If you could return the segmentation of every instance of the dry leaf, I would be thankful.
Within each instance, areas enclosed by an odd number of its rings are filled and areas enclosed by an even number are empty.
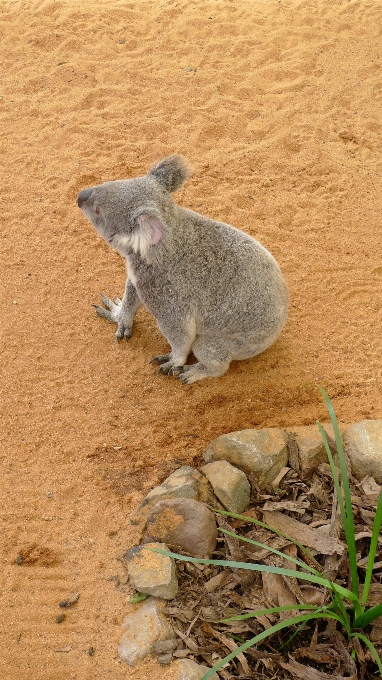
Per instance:
[[[63,648],[57,649],[56,648],[55,652],[66,653],[70,652],[73,646],[69,645],[68,646]]]
[[[263,514],[265,523],[289,536],[303,545],[316,550],[319,554],[330,555],[335,553],[341,555],[344,551],[344,546],[335,539],[325,534],[317,529],[313,529],[288,516],[276,511],[276,512],[265,511]]]
[[[266,502],[263,507],[263,511],[271,511],[271,512],[284,510],[289,511],[295,512],[300,514],[304,514],[305,510],[310,508],[310,502],[306,499],[302,500],[292,501]]]
[[[214,637],[218,639],[221,643],[231,651],[234,651],[238,649],[238,645],[234,641],[233,639],[228,637],[221,633],[216,630],[213,630]],[[251,676],[251,671],[247,661],[243,653],[239,653],[236,658],[241,664],[244,675]]]
[[[297,603],[297,599],[280,574],[274,574],[267,572],[263,572],[262,575],[264,590],[264,594],[268,601],[272,603],[275,606],[283,606],[292,605]],[[279,614],[281,619],[290,617],[290,612],[283,612]]]

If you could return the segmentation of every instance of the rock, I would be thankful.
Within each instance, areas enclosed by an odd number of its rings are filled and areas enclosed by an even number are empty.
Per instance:
[[[161,654],[157,656],[157,660],[160,665],[169,665],[172,661],[173,658],[171,653],[167,653],[165,654]]]
[[[197,664],[196,662],[190,659],[182,659],[173,662],[171,669],[173,674],[171,676],[171,680],[200,680],[207,671],[208,669],[206,666]],[[211,680],[219,680],[219,676],[215,673],[211,676]]]
[[[157,502],[166,498],[191,498],[202,502],[206,502],[208,498],[208,483],[205,477],[197,470],[189,466],[183,466],[170,475],[161,485],[152,489],[139,505],[131,521],[132,524],[137,524],[142,520],[146,520],[151,509]]]
[[[287,439],[286,433],[278,428],[264,428],[259,430],[249,429],[222,435],[210,443],[205,451],[204,458],[207,463],[219,460],[226,460],[246,473],[255,475],[259,487],[263,489],[267,487],[283,467],[287,465],[288,458]]]
[[[201,472],[206,476],[212,487],[217,497],[225,508],[230,511],[236,513],[242,513],[249,504],[250,498],[251,488],[246,476],[243,471],[235,467],[225,460],[208,463],[201,468]]]
[[[295,435],[297,445],[299,452],[299,460],[301,471],[301,478],[305,479],[310,477],[314,469],[317,469],[319,463],[328,462],[327,454],[317,425],[290,428],[288,431]],[[334,441],[335,437],[332,425],[327,423],[323,423],[323,427],[326,432]]]
[[[177,649],[179,644],[180,640],[176,639],[170,639],[166,640],[156,641],[153,646],[153,650],[155,654],[163,654],[170,653]]]
[[[149,548],[157,548],[163,550],[169,550],[166,544],[156,542],[134,547],[127,551],[125,556],[130,584],[134,588],[139,592],[169,600],[174,598],[178,591],[178,583],[176,573],[176,568],[174,560],[167,556],[154,552]]]
[[[125,630],[118,648],[119,657],[133,667],[138,659],[142,659],[153,652],[154,643],[159,640],[173,639],[174,635],[173,631],[166,619],[163,612],[165,605],[165,601],[160,599],[150,597],[144,603],[140,605],[137,611],[129,615],[124,619],[123,626]]]
[[[343,433],[343,441],[345,450],[350,460],[353,473],[356,478],[361,479],[368,475],[372,477],[378,484],[382,484],[382,420],[366,420],[350,426]]]
[[[153,507],[147,521],[147,529],[142,543],[147,543],[157,541],[164,542],[174,550],[181,550],[193,556],[205,558],[209,558],[216,548],[217,530],[214,514],[204,504],[190,498],[175,498],[160,501]]]

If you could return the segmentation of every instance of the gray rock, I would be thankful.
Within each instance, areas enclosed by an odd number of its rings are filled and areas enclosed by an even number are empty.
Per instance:
[[[160,665],[167,665],[171,664],[173,657],[171,653],[167,653],[165,654],[161,654],[157,656],[157,660]]]
[[[255,475],[259,487],[263,489],[267,487],[283,467],[287,465],[288,456],[287,441],[287,434],[279,428],[264,428],[259,430],[250,429],[234,432],[220,436],[209,444],[205,452],[204,457],[207,463],[219,460],[226,460],[246,473]]]
[[[182,498],[160,500],[152,509],[147,522],[147,531],[142,542],[147,543],[157,541],[164,542],[174,550],[181,550],[193,556],[205,558],[210,557],[216,548],[217,534],[217,529],[214,515],[205,505],[193,499]]]
[[[351,463],[354,476],[361,480],[368,475],[374,478],[378,484],[382,484],[382,420],[366,420],[346,428],[343,434],[344,447]]]
[[[152,507],[159,501],[168,498],[191,498],[202,502],[206,502],[208,498],[208,483],[205,477],[197,470],[189,466],[183,466],[170,475],[161,485],[152,489],[139,505],[131,521],[132,524],[137,524],[141,521],[146,519]]]
[[[149,548],[157,548],[163,550],[168,550],[167,544],[155,542],[131,548],[125,555],[129,579],[131,586],[140,592],[168,600],[174,599],[178,591],[178,583],[176,573],[176,568],[174,560],[168,556],[154,552]]]
[[[133,667],[138,659],[143,659],[148,655],[153,653],[153,646],[156,641],[174,638],[174,632],[165,617],[163,612],[165,605],[165,600],[150,597],[144,603],[140,605],[138,610],[125,618],[123,623],[124,631],[118,650],[120,658]]]
[[[178,648],[180,640],[178,639],[169,639],[167,640],[163,640],[155,642],[153,646],[153,650],[155,654],[162,654],[171,653]]]
[[[206,476],[212,487],[217,497],[225,508],[230,511],[236,513],[242,513],[249,504],[251,489],[245,473],[232,465],[226,460],[216,461],[207,464],[201,468],[201,472]]]
[[[301,471],[301,477],[304,479],[309,478],[313,472],[317,468],[320,463],[328,462],[326,451],[317,425],[290,428],[288,431],[295,435],[297,445],[299,452],[299,459]],[[327,423],[323,423],[324,430],[334,441],[335,437],[332,425]]]
[[[181,659],[173,662],[171,669],[176,674],[172,676],[172,680],[200,680],[207,671],[208,669],[206,666],[197,664],[196,662],[190,659]],[[211,676],[211,680],[219,680],[219,676],[215,673]]]

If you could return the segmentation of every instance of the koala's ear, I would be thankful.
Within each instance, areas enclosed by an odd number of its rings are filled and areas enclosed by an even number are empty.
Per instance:
[[[184,157],[180,155],[175,154],[167,157],[155,164],[149,171],[148,176],[153,177],[164,187],[170,192],[176,191],[188,178],[191,174],[191,171]]]
[[[163,235],[163,229],[161,223],[157,220],[145,214],[141,214],[137,219],[138,228],[142,236],[145,238],[149,245],[153,245],[158,243],[161,239]]]
[[[123,249],[127,247],[132,249],[148,262],[151,262],[150,247],[159,243],[163,235],[164,227],[160,219],[155,213],[151,215],[149,210],[142,212],[135,216],[134,221],[134,228],[130,234],[121,236],[118,241],[119,247]]]

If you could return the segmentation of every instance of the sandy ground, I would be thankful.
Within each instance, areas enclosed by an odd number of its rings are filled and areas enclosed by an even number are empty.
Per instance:
[[[198,462],[207,442],[224,432],[251,427],[302,425],[326,416],[315,383],[318,379],[329,391],[341,422],[382,417],[380,345],[382,276],[380,215],[381,211],[382,53],[380,0],[157,0],[80,0],[3,0],[0,7],[1,57],[1,353],[1,607],[0,674],[5,679],[84,680],[166,678],[169,674],[153,664],[130,669],[116,656],[122,621],[131,606],[115,585],[123,572],[118,557],[139,538],[128,519],[144,494],[180,464]],[[155,160],[174,152],[183,153],[194,167],[194,175],[175,197],[183,205],[236,226],[255,236],[276,256],[289,283],[292,298],[289,321],[279,341],[260,358],[233,364],[224,377],[187,386],[156,374],[148,360],[168,347],[149,314],[140,309],[130,343],[116,344],[113,326],[96,317],[93,307],[101,290],[113,296],[124,292],[124,262],[99,237],[76,206],[77,191],[94,183],[143,174]],[[58,604],[73,591],[81,595],[62,623],[57,625]]]

